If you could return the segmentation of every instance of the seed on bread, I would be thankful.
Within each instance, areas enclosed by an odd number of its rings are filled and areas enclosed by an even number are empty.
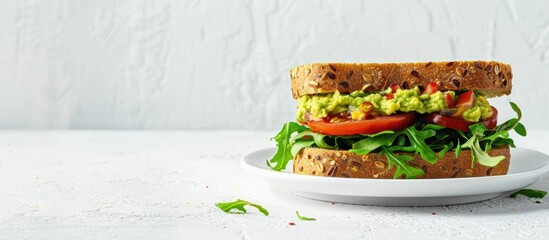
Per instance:
[[[350,70],[347,72],[347,79],[350,80],[353,75],[354,71]]]
[[[420,76],[418,72],[416,70],[412,70],[411,73],[411,75],[417,78],[420,78]]]
[[[377,168],[385,168],[385,164],[384,163],[380,161],[377,161],[375,162],[374,163]]]
[[[362,76],[364,81],[369,82],[373,81],[372,80],[372,77],[368,74],[363,74]]]
[[[456,79],[452,79],[452,82],[454,85],[455,86],[458,88],[460,87],[460,81]]]
[[[471,169],[465,169],[464,171],[464,175],[467,177],[469,177],[473,176],[474,171]]]
[[[317,164],[317,170],[322,173],[324,172],[324,165],[323,164],[319,164],[318,166]]]
[[[314,81],[310,81],[306,84],[312,87],[314,87],[318,86],[318,83]]]

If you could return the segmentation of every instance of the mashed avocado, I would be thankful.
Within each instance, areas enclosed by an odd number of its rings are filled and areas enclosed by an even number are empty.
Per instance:
[[[462,117],[466,120],[469,121],[474,122],[478,122],[480,119],[484,119],[492,115],[492,110],[488,102],[481,96],[479,96],[475,102],[474,106],[472,108],[465,110]]]
[[[309,113],[313,119],[320,119],[326,117],[331,114],[336,114],[345,112],[349,112],[354,120],[360,111],[359,107],[362,102],[369,102],[374,106],[374,111],[382,115],[391,115],[398,111],[403,112],[409,112],[414,111],[420,113],[426,113],[439,112],[447,107],[444,98],[444,94],[448,93],[455,97],[455,92],[451,91],[441,92],[440,91],[432,94],[421,94],[420,88],[416,87],[415,88],[406,90],[400,89],[395,92],[393,99],[388,99],[384,96],[392,91],[389,87],[386,91],[366,93],[360,91],[356,91],[350,94],[342,94],[338,92],[319,95],[311,95],[303,96],[298,99],[297,116],[298,121],[305,122],[305,114]],[[465,120],[477,122],[481,119],[491,114],[491,109],[488,103],[482,98],[484,101],[476,101],[475,106],[465,111],[463,116]]]

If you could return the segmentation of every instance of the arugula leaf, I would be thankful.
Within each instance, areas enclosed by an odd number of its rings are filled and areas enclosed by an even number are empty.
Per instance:
[[[411,142],[412,146],[416,148],[416,153],[419,152],[423,158],[423,159],[432,164],[434,164],[437,160],[435,152],[425,143],[426,139],[432,137],[436,135],[436,132],[433,130],[418,131],[414,126],[404,129],[404,134],[406,134]]]
[[[416,148],[412,146],[387,146],[387,149],[392,152],[400,151],[401,152],[415,152],[416,150]]]
[[[487,154],[480,146],[477,137],[473,137],[461,146],[470,148],[471,150],[473,160],[474,160],[485,166],[493,167],[497,165],[500,162],[505,159],[505,156],[497,156],[493,157]]]
[[[475,123],[477,124],[470,125],[469,128],[472,134],[481,137],[483,136],[484,132],[488,130],[486,126],[485,125],[480,123]]]
[[[322,134],[313,132],[308,130],[299,133],[290,139],[290,143],[292,144],[298,139],[308,136],[312,137],[315,143],[319,148],[329,149],[333,149],[336,147],[331,146],[324,141],[324,139],[326,136]]]
[[[458,138],[458,142],[455,150],[455,154],[456,158],[460,158],[459,157],[461,153],[462,148],[461,147],[460,141]]]
[[[396,155],[390,151],[384,146],[382,146],[382,152],[386,157],[388,161],[388,169],[392,169],[391,168],[394,164],[396,168],[394,176],[395,180],[399,177],[404,174],[408,178],[415,178],[424,174],[425,174],[423,170],[418,168],[413,167],[408,165],[407,162],[413,160],[413,156],[402,154],[404,155]]]
[[[360,139],[364,138],[362,136],[351,138],[339,136],[335,136],[333,139],[334,144],[336,149],[351,149],[353,144],[359,139]]]
[[[514,102],[510,102],[510,105],[517,115],[517,118],[513,118],[496,127],[494,131],[496,134],[502,132],[506,132],[515,129],[519,122],[522,116],[521,110],[520,109]],[[522,126],[518,128],[521,133],[516,132],[520,134],[522,133],[526,134],[526,133],[525,129],[520,129],[524,127],[521,123]]]
[[[474,135],[462,145],[462,147],[471,149],[472,160],[478,162],[483,165],[492,167],[496,166],[500,162],[505,159],[505,156],[497,156],[493,157],[489,155],[480,147],[479,138],[483,136],[483,133],[488,129],[483,124],[477,123],[469,127]],[[475,164],[472,162],[472,166]]]
[[[396,145],[400,146],[404,146],[406,143],[406,139],[404,135],[400,135],[397,139],[397,143]]]
[[[530,198],[543,198],[545,197],[547,193],[546,191],[530,189],[522,189],[513,193],[508,197],[512,198],[516,198],[519,195],[523,195]]]
[[[223,211],[227,213],[242,214],[247,212],[244,206],[248,205],[256,208],[262,213],[266,216],[268,216],[269,212],[263,207],[262,206],[245,200],[237,199],[236,201],[230,202],[224,202],[216,203],[215,205]],[[232,210],[237,210],[235,211]]]
[[[302,149],[310,146],[314,144],[315,143],[314,140],[301,140],[303,141],[298,141],[294,143],[291,147],[291,154],[292,156],[296,156],[299,152]]]
[[[267,160],[267,165],[272,169],[278,171],[284,170],[290,159],[292,159],[290,138],[292,134],[302,132],[309,129],[297,123],[293,122],[286,122],[280,132],[273,138],[277,143],[277,151],[275,155],[268,162]],[[272,166],[271,163],[275,163],[275,166]]]
[[[526,129],[522,123],[517,123],[515,127],[514,128],[515,132],[521,136],[523,136],[523,137],[527,135],[527,133]]]
[[[390,146],[398,135],[391,131],[385,131],[376,134],[370,135],[363,139],[353,144],[353,148],[348,151],[361,155],[365,155],[377,149],[382,146]]]
[[[513,102],[510,102],[510,104],[513,110],[517,113],[519,121],[521,119],[522,115],[520,108]]]
[[[317,220],[315,218],[305,217],[300,215],[298,211],[296,211],[296,216],[297,214],[298,219],[305,221],[313,221]]]
[[[434,124],[427,124],[422,127],[422,131],[429,130],[434,130],[436,131],[441,130],[446,128],[446,127]]]
[[[515,147],[514,142],[512,139],[508,138],[499,138],[495,140],[494,141],[492,144],[497,146],[504,145],[508,145],[514,148]]]
[[[448,145],[444,145],[444,147],[440,152],[439,150],[438,157],[439,159],[443,157],[449,150],[453,148],[454,145],[453,142],[450,142]]]

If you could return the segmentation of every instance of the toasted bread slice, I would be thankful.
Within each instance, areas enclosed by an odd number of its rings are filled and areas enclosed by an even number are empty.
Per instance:
[[[373,153],[362,155],[355,154],[345,150],[330,150],[318,148],[303,148],[295,157],[293,165],[293,173],[309,175],[337,177],[362,178],[373,178],[390,179],[394,177],[395,171],[395,165],[388,169],[388,163],[385,156],[377,153]],[[507,146],[488,151],[489,156],[505,156],[504,160],[494,167],[488,167],[475,162],[473,167],[471,167],[471,151],[465,148],[457,159],[454,151],[449,151],[440,159],[434,165],[427,162],[418,154],[408,154],[415,158],[407,163],[411,166],[420,168],[426,173],[418,178],[432,179],[433,178],[448,178],[471,177],[501,175],[505,175],[508,171],[510,160],[510,148]]]
[[[399,84],[401,88],[408,89],[418,86],[422,87],[431,82],[437,82],[440,91],[453,90],[475,90],[486,97],[493,97],[510,94],[512,86],[512,70],[510,65],[504,63],[492,61],[454,61],[452,62],[427,62],[405,63],[317,63],[301,65],[293,68],[290,72],[292,83],[292,94],[295,99],[305,95],[336,92],[349,93],[356,91],[377,91],[384,90],[394,84]]]

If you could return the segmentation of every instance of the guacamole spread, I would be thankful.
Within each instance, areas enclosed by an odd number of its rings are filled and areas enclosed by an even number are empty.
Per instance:
[[[432,94],[421,94],[420,88],[416,87],[412,89],[398,89],[394,94],[393,99],[387,99],[386,95],[392,92],[389,87],[386,91],[366,93],[361,91],[356,91],[349,94],[342,94],[338,92],[319,95],[311,95],[303,96],[298,99],[297,121],[306,122],[305,114],[309,112],[311,119],[322,119],[332,114],[349,113],[353,119],[358,120],[361,112],[359,107],[363,102],[367,102],[371,103],[376,113],[383,115],[390,115],[399,112],[409,112],[428,113],[439,112],[444,109],[448,108],[444,99],[445,94],[449,94],[455,99],[455,92],[451,91],[442,92],[438,91]],[[466,121],[478,122],[479,120],[491,115],[491,108],[484,98],[480,97],[474,106],[464,112],[463,117]]]

